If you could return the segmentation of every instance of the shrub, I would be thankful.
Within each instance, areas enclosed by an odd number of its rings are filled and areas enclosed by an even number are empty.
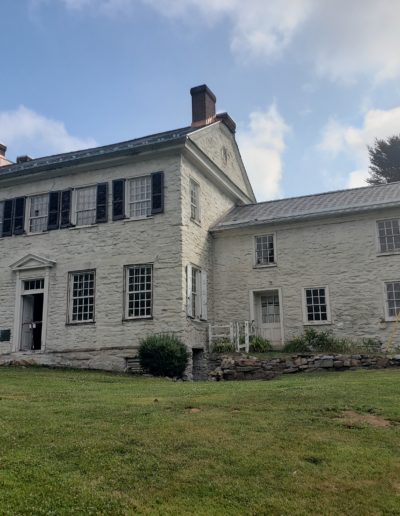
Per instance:
[[[184,344],[175,336],[167,334],[161,334],[159,335],[153,335],[146,338],[141,341],[139,349],[139,358],[141,366],[144,370],[155,376],[182,377],[188,363],[189,354]]]
[[[272,346],[269,340],[259,336],[254,336],[250,337],[250,342],[249,351],[255,353],[253,352],[257,352],[264,353],[272,350]]]
[[[360,345],[360,349],[364,351],[373,353],[382,351],[382,343],[379,339],[369,338],[363,338]]]
[[[221,339],[216,341],[215,341],[212,347],[212,351],[216,353],[231,353],[235,351],[235,347],[233,343],[230,340],[226,339]]]
[[[348,340],[335,337],[330,331],[317,331],[313,328],[307,328],[302,335],[293,338],[286,343],[283,349],[284,352],[294,353],[301,352],[318,352],[345,353],[350,351],[351,347]]]

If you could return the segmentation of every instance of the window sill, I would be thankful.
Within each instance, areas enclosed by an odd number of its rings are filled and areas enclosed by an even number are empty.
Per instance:
[[[307,321],[302,323],[304,324],[302,325],[307,326],[320,326],[331,325],[332,323],[332,321]]]
[[[187,318],[191,321],[195,323],[206,323],[209,322],[205,319],[201,319],[197,317],[193,317],[188,315]]]
[[[82,321],[80,322],[68,322],[67,321],[66,326],[75,326],[90,325],[94,325],[97,323],[94,321]]]
[[[121,220],[125,223],[127,223],[140,221],[152,219],[155,217],[152,215],[148,216],[147,216],[132,218],[125,218]]]
[[[73,231],[82,229],[97,228],[98,226],[97,222],[96,224],[87,225],[75,226],[69,227],[68,229]]]
[[[190,221],[200,227],[201,227],[201,221],[191,218],[190,217]]]
[[[272,268],[277,267],[277,263],[270,263],[272,264],[267,264],[253,265],[253,269],[257,269]]]
[[[151,317],[139,317],[123,318],[122,321],[123,323],[127,322],[144,321],[151,321],[153,320],[153,316],[149,316]]]
[[[47,229],[46,231],[39,232],[25,233],[22,235],[25,237],[30,237],[35,236],[42,235],[50,233]]]
[[[377,257],[385,256],[398,255],[400,254],[400,250],[398,251],[381,252],[379,252],[377,253]]]

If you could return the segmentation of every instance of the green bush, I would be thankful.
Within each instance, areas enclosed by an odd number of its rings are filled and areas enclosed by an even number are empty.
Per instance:
[[[140,342],[139,353],[139,358],[141,366],[144,370],[155,376],[182,377],[187,366],[189,358],[189,354],[184,344],[176,336],[166,334],[148,336]]]
[[[380,352],[382,351],[382,343],[379,339],[369,338],[363,338],[359,346],[362,351],[373,353]]]
[[[226,339],[220,339],[216,341],[215,341],[212,347],[212,351],[215,353],[231,353],[235,351],[235,347],[233,343],[230,340]]]
[[[302,335],[293,338],[286,343],[283,349],[284,352],[294,353],[301,352],[316,352],[345,353],[351,351],[351,344],[348,340],[335,337],[330,331],[317,331],[313,328],[307,328]]]
[[[259,336],[251,336],[250,338],[250,342],[249,351],[255,353],[255,352],[264,353],[272,350],[272,346],[269,340]]]

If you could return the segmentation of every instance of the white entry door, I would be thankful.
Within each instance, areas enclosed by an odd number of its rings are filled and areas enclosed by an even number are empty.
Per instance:
[[[257,309],[258,319],[257,323],[258,330],[258,334],[264,338],[268,339],[274,347],[280,347],[282,344],[281,319],[281,310],[278,289],[264,292],[258,294],[257,299]]]

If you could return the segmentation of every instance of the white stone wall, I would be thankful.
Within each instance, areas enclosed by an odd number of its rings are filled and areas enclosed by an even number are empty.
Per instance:
[[[368,337],[378,338],[385,342],[392,335],[395,342],[400,343],[400,326],[392,322],[382,322],[385,317],[384,292],[384,281],[400,280],[400,254],[380,256],[377,250],[376,220],[400,216],[400,210],[388,210],[367,214],[288,224],[266,225],[238,230],[226,230],[215,235],[213,278],[214,292],[214,303],[213,320],[218,321],[250,320],[250,290],[268,290],[281,288],[282,294],[282,311],[285,340],[303,331],[302,291],[303,287],[329,286],[332,324],[316,326],[321,329],[330,329],[337,335],[355,338]],[[254,236],[276,232],[277,267],[255,268]]]

